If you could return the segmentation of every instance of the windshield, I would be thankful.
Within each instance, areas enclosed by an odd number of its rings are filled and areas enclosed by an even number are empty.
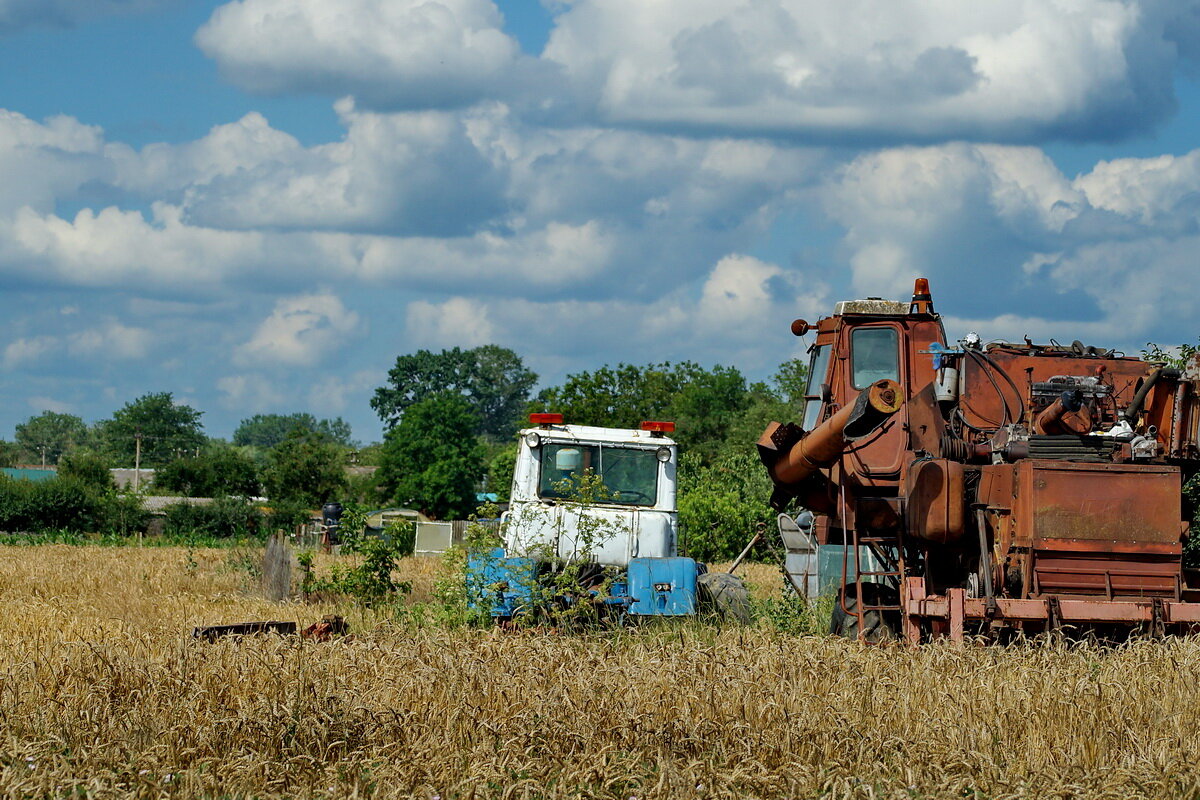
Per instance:
[[[548,499],[571,498],[578,490],[579,479],[588,472],[600,476],[606,495],[604,502],[626,505],[655,506],[657,496],[658,462],[655,450],[619,447],[593,444],[549,443],[541,447],[540,464],[539,496]]]
[[[815,347],[810,366],[805,396],[806,400],[804,412],[803,427],[806,431],[811,431],[817,424],[822,403],[820,395],[820,386],[825,381],[831,349],[829,345]]]
[[[899,380],[899,364],[897,331],[892,328],[875,327],[877,328],[859,328],[852,331],[851,340],[851,356],[854,388],[863,389],[882,379]]]

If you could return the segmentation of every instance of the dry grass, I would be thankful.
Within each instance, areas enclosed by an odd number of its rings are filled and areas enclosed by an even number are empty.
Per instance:
[[[228,567],[229,551],[48,546],[0,549],[0,793],[9,797],[223,796],[548,797],[658,798],[663,797],[1193,797],[1200,793],[1200,642],[1137,642],[1115,649],[1081,646],[874,648],[832,639],[781,635],[765,626],[720,630],[694,623],[574,637],[411,626],[373,612],[349,614],[356,640],[323,644],[275,637],[203,644],[188,639],[192,625],[260,618],[293,619],[304,625],[341,608],[268,603],[244,593],[245,572]],[[404,564],[419,593],[428,596],[435,576],[430,561]],[[756,568],[752,581],[772,586],[770,568]]]

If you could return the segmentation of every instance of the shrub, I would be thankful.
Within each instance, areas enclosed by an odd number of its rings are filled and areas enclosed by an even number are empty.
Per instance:
[[[68,478],[76,480],[94,489],[102,491],[115,490],[116,486],[107,461],[103,456],[90,451],[76,450],[62,456],[58,462],[57,473],[59,478]]]
[[[262,530],[265,515],[249,502],[236,498],[219,498],[210,504],[200,505],[177,503],[167,507],[165,533],[172,536],[200,536],[218,538],[242,538],[258,536]]]
[[[0,484],[0,529],[11,532],[29,531],[36,532],[56,530],[91,531],[96,529],[96,522],[101,503],[99,494],[77,479],[59,478],[37,482],[5,479]]]
[[[754,456],[748,453],[725,454],[710,466],[702,466],[694,455],[688,452],[680,463],[679,520],[687,555],[702,561],[726,560],[734,558],[743,548],[759,524],[774,525],[774,513],[768,505],[771,486],[765,470]]]

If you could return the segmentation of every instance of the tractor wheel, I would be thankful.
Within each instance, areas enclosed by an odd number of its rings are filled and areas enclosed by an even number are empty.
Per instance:
[[[899,626],[896,612],[888,610],[868,609],[863,612],[862,627],[860,632],[858,611],[859,599],[854,585],[847,585],[835,600],[830,621],[830,634],[875,643],[896,638]],[[864,606],[878,606],[896,603],[896,592],[890,587],[875,583],[863,583]]]
[[[727,621],[746,623],[750,622],[750,612],[749,593],[742,580],[737,576],[721,572],[703,573],[697,577],[698,604],[700,611]]]

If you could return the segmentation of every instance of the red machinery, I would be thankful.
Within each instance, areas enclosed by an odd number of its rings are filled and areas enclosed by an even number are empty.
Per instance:
[[[974,333],[950,348],[925,281],[918,278],[911,303],[870,300],[839,303],[834,314],[811,325],[799,319],[791,327],[797,336],[815,330],[803,425],[772,423],[757,443],[776,488],[771,503],[780,510],[794,499],[816,515],[813,533],[821,545],[844,545],[846,556],[832,626],[835,631],[869,638],[889,627],[913,641],[942,634],[961,639],[965,632],[1038,631],[1060,626],[1141,625],[1154,630],[1190,628],[1200,621],[1200,592],[1189,584],[1182,562],[1182,546],[1188,533],[1181,483],[1200,467],[1198,440],[1200,368],[1181,370],[1089,346],[998,342],[983,345]],[[875,555],[869,572],[856,567],[862,547]]]

